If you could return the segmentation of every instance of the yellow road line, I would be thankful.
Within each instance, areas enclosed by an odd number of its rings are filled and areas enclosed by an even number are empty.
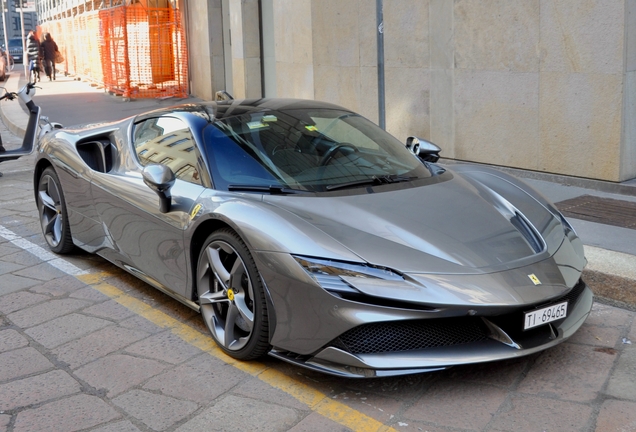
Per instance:
[[[178,336],[186,342],[235,367],[288,394],[307,406],[313,411],[355,431],[366,432],[373,432],[398,431],[344,404],[334,400],[309,386],[291,378],[284,374],[257,362],[244,362],[236,360],[224,353],[213,341],[212,337],[204,334],[137,299],[128,295],[119,289],[102,281],[113,274],[103,273],[76,275],[77,278],[125,307],[160,327],[170,329],[172,333]]]

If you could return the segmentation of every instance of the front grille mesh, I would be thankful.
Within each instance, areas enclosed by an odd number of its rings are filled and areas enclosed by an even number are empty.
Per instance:
[[[577,302],[579,297],[584,290],[586,286],[584,282],[580,279],[578,283],[566,294],[560,298],[553,301],[549,303],[557,303],[568,300],[569,304],[569,307],[571,307]]]
[[[343,349],[354,354],[375,353],[404,351],[470,343],[488,339],[479,318],[467,318],[432,319],[412,321],[365,324],[354,328],[342,334],[331,343],[332,346]]]

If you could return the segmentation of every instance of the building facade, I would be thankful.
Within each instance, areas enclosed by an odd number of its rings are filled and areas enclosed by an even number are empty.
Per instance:
[[[7,33],[7,39],[17,38],[21,38],[23,33],[22,30],[22,24],[20,14],[16,9],[16,4],[14,1],[2,0],[5,8],[4,17]],[[38,23],[37,13],[28,11],[30,12],[23,12],[24,28],[24,32],[25,36],[30,30],[35,30]],[[5,26],[0,26],[0,40],[4,45],[5,35]]]
[[[212,100],[216,91],[225,90],[237,97],[288,97],[326,100],[359,112],[376,122],[385,117],[387,130],[402,140],[411,135],[426,137],[443,148],[442,157],[615,182],[636,178],[636,0],[181,0],[175,3],[185,24],[188,53],[189,90],[192,95]],[[383,61],[378,62],[378,30],[382,28]],[[382,27],[378,25],[378,4],[382,4]],[[384,76],[384,85],[380,87],[378,76]]]

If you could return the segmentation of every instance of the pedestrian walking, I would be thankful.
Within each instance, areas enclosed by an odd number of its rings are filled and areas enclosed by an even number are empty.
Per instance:
[[[42,48],[44,63],[44,70],[46,74],[50,81],[55,79],[55,62],[56,54],[58,51],[58,47],[56,43],[49,32],[44,33],[44,40],[42,43]]]
[[[40,72],[41,66],[40,62],[41,52],[41,45],[39,40],[33,30],[30,30],[27,39],[27,56],[29,63],[29,82],[32,78],[32,82],[40,81]]]

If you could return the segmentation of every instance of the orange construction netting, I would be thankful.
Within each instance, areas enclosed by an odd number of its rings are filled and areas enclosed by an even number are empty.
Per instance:
[[[58,71],[83,78],[105,88],[109,92],[131,98],[187,97],[188,87],[188,69],[186,41],[179,11],[169,7],[161,8],[152,8],[139,4],[115,7],[82,13],[71,17],[43,23],[43,31],[51,33],[64,59],[63,63],[56,64]]]

